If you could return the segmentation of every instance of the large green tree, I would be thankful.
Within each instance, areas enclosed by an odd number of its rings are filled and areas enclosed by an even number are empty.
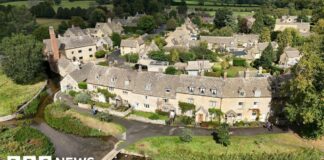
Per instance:
[[[270,69],[272,65],[272,62],[276,60],[276,55],[273,50],[271,43],[269,43],[269,44],[266,48],[262,53],[261,57],[258,59],[257,59],[253,62],[253,66],[256,68],[260,67],[261,66],[266,69]]]
[[[137,27],[144,31],[144,32],[149,33],[153,31],[156,27],[156,23],[153,17],[154,16],[147,15],[142,17],[141,17],[138,22],[137,25]]]
[[[232,19],[233,13],[233,12],[226,8],[219,8],[221,9],[217,9],[215,14],[214,23],[214,24],[216,28],[220,28],[224,27],[228,24],[232,22],[233,18]]]
[[[302,49],[303,56],[297,65],[293,67],[292,72],[292,78],[287,82],[282,91],[287,98],[286,106],[285,109],[288,120],[297,128],[300,134],[305,137],[312,138],[318,138],[324,135],[324,130],[324,83],[323,83],[324,71],[323,51],[320,51],[318,46],[313,45],[321,45],[313,41],[304,45]]]
[[[34,37],[29,35],[27,36],[20,34],[18,34],[11,37],[7,37],[3,39],[0,47],[1,53],[5,54],[1,61],[1,65],[6,75],[11,78],[18,83],[30,83],[34,81],[38,77],[42,70],[42,52],[43,44],[35,39]]]

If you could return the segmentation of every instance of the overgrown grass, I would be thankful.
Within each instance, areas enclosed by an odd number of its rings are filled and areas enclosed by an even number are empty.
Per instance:
[[[293,156],[299,156],[296,152],[301,151],[306,148],[312,147],[298,137],[292,134],[288,133],[289,134],[275,134],[251,136],[234,136],[230,138],[231,144],[228,148],[216,143],[211,136],[199,136],[193,137],[192,142],[188,143],[182,142],[179,138],[175,136],[163,137],[158,137],[146,138],[128,147],[127,150],[135,152],[147,154],[154,159],[159,160],[178,159],[176,160],[193,159],[197,160],[210,159],[219,159],[221,155],[225,154],[233,157],[225,157],[225,159],[238,159],[235,155],[239,154],[243,155],[247,154],[251,154],[250,159],[253,157],[257,159],[266,159],[265,157],[270,154],[271,155],[275,155],[281,153],[285,153],[289,154]],[[300,159],[300,160],[304,158],[309,159],[314,159],[319,158],[318,152],[311,152],[306,154],[301,153],[300,157],[294,157]]]
[[[0,128],[0,159],[6,159],[8,155],[37,155],[35,156],[45,155],[52,156],[54,153],[54,149],[53,145],[46,136],[45,136],[40,132],[37,130],[30,127],[24,126],[25,127],[18,126],[20,127],[12,128]]]
[[[109,122],[104,122],[94,117],[79,113],[74,110],[69,109],[69,107],[62,103],[55,103],[48,105],[45,109],[45,119],[48,124],[52,127],[63,132],[83,136],[92,136],[92,137],[112,135],[117,135],[122,133],[126,130],[122,126],[115,123]]]
[[[14,113],[17,109],[18,106],[21,105],[31,99],[41,88],[45,83],[45,81],[30,85],[21,85],[17,84],[14,82],[3,73],[1,69],[0,70],[0,116],[2,116]]]
[[[149,112],[137,111],[133,111],[132,114],[143,117],[154,120],[168,120],[168,116],[164,115],[162,115],[155,113]]]

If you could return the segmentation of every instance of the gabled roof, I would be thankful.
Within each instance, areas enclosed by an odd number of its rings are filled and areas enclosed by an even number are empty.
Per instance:
[[[301,56],[300,55],[300,53],[298,49],[290,47],[286,47],[284,50],[285,55],[286,54],[288,58],[293,58]]]

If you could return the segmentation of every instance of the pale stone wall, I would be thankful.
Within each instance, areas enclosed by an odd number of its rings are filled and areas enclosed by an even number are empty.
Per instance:
[[[78,83],[69,75],[68,75],[62,79],[60,83],[61,91],[64,92],[70,90],[80,91],[80,89],[78,87]]]
[[[75,59],[77,61],[83,62],[85,63],[90,61],[95,60],[95,58],[96,46],[94,45],[90,46],[88,46],[79,48],[69,49],[65,50],[65,54],[67,58],[68,59],[73,60]],[[78,52],[81,51],[80,53]]]
[[[123,55],[133,53],[138,53],[139,51],[139,46],[137,45],[138,46],[134,48],[132,47],[121,47],[121,55]]]

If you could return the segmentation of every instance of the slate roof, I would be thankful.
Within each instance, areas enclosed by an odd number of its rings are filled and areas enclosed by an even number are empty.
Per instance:
[[[81,36],[65,37],[59,37],[58,39],[60,44],[60,48],[63,49],[70,49],[83,47],[96,45],[95,44],[95,39],[88,35],[84,35],[86,36]]]
[[[140,45],[144,44],[144,41],[141,36],[137,38],[132,37],[127,39],[123,39],[121,42],[121,45],[119,46],[123,47],[127,47],[136,48],[138,43],[139,47]]]
[[[290,47],[286,47],[284,50],[285,55],[286,54],[288,58],[293,58],[301,56],[300,55],[300,53],[298,49]]]
[[[197,95],[215,97],[240,97],[238,91],[242,89],[245,93],[245,97],[254,97],[254,92],[257,88],[261,90],[261,97],[271,97],[270,84],[269,78],[263,77],[252,77],[244,78],[240,77],[232,78],[220,78],[199,76],[177,75],[167,75],[162,73],[150,72],[138,72],[133,70],[111,67],[98,66],[91,63],[85,65],[82,69],[75,71],[70,74],[72,78],[76,79],[77,82],[86,80],[87,83],[110,87],[113,87],[125,90],[130,90],[134,93],[158,97],[171,98],[175,98],[176,93],[192,94]],[[189,91],[188,87],[194,87],[193,93]],[[205,89],[205,93],[200,92],[201,87]],[[212,94],[212,89],[217,91],[216,95]]]
[[[81,27],[76,27],[72,26],[72,27],[67,29],[64,34],[64,37],[75,36],[84,36],[86,35],[85,31],[80,28]]]
[[[228,46],[233,45],[234,45],[235,40],[234,37],[230,37],[216,36],[200,36],[200,40],[202,41],[206,41],[208,43],[220,44],[224,44]]]
[[[79,69],[78,66],[75,65],[70,61],[63,57],[58,60],[58,64],[57,64],[59,69],[60,69],[64,70],[64,72],[68,74],[74,71],[75,70]],[[63,73],[61,72],[63,71],[59,70],[59,73]],[[60,76],[64,76],[66,75],[62,75]]]
[[[206,69],[210,69],[212,67],[212,63],[211,63],[207,60],[199,60],[195,61],[188,61],[188,67],[187,65],[186,70],[195,70]]]

